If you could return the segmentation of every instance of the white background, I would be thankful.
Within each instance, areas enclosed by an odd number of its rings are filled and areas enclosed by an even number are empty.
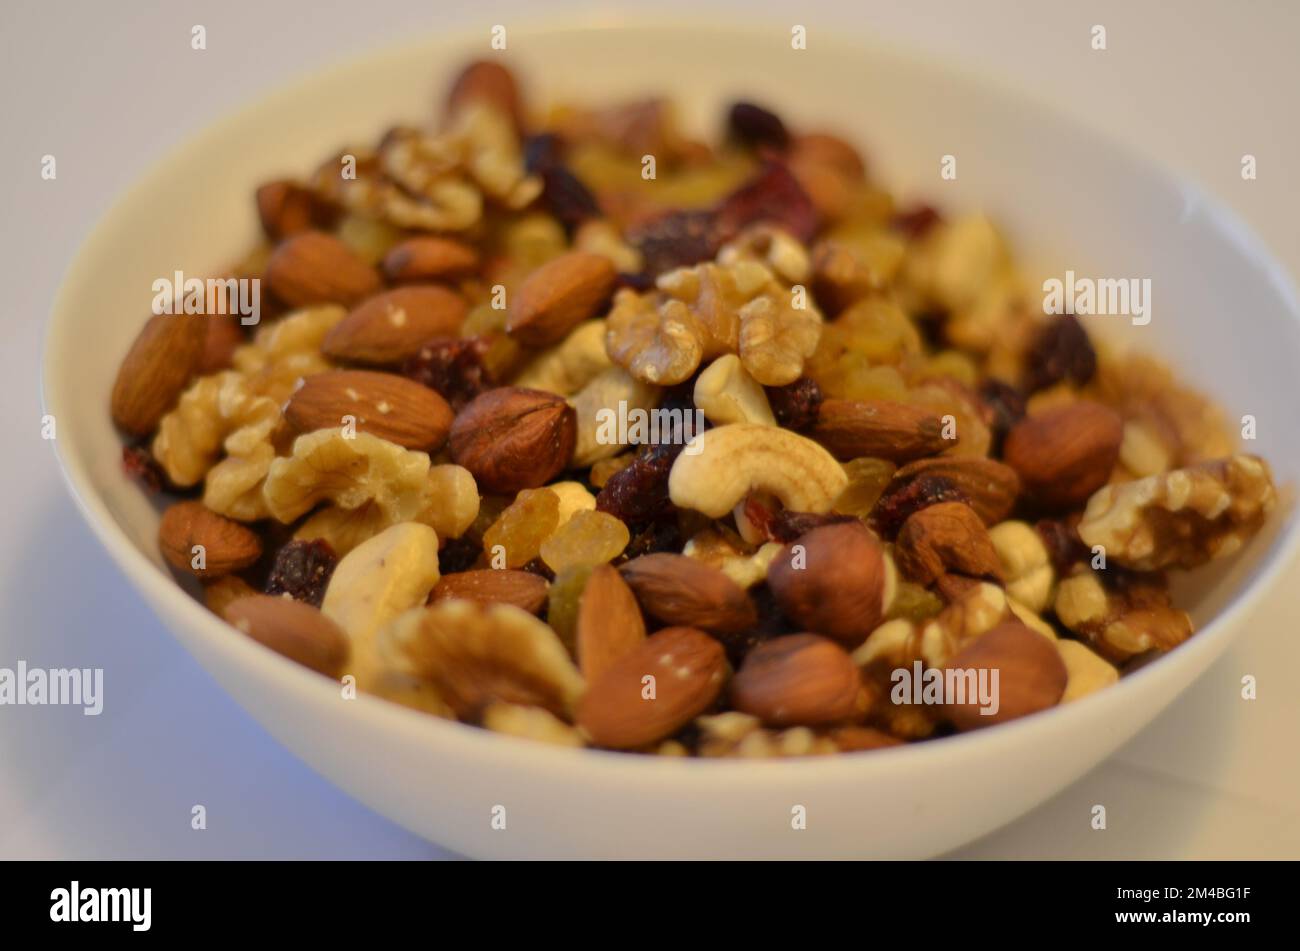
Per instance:
[[[62,272],[98,215],[155,160],[190,133],[280,83],[347,56],[455,25],[509,25],[517,17],[611,18],[618,4],[381,2],[48,2],[5,0],[0,11],[0,186],[6,198],[0,233],[0,275],[3,279],[0,420],[9,443],[0,455],[0,665],[104,667],[106,710],[96,719],[69,708],[0,707],[0,857],[437,857],[445,854],[350,800],[281,749],[186,655],[133,593],[82,524],[60,482],[52,452],[39,436],[39,351],[48,309]],[[1293,170],[1300,166],[1300,128],[1294,99],[1300,88],[1300,4],[1183,2],[713,3],[656,1],[656,11],[711,9],[714,17],[805,24],[813,44],[819,31],[868,35],[946,57],[1025,85],[1087,123],[1102,126],[1199,182],[1246,218],[1293,274],[1300,273],[1300,201]],[[1240,642],[1204,679],[1125,749],[1045,806],[957,854],[964,857],[1300,857],[1300,768],[1295,746],[1300,725],[1300,641],[1294,628],[1299,565]],[[1087,821],[1092,803],[1108,805],[1109,830],[1093,833]],[[1242,674],[1258,676],[1260,697],[1253,703],[1237,699]],[[1243,183],[1238,170],[1244,152],[1258,156],[1259,180]],[[208,831],[190,830],[190,809],[197,802],[207,807]],[[1091,25],[1107,26],[1108,50],[1089,50]],[[202,228],[202,222],[173,220],[159,208],[158,228]],[[57,156],[58,180],[40,179],[41,156]],[[190,28],[207,27],[207,51],[190,50]],[[430,64],[431,83],[456,64]]]

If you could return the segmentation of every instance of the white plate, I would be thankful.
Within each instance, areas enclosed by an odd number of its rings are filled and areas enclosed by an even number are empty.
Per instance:
[[[43,367],[46,408],[59,422],[58,452],[77,503],[114,560],[187,648],[281,742],[358,799],[424,837],[474,856],[918,857],[944,852],[1008,822],[1073,781],[1132,736],[1221,653],[1300,543],[1290,506],[1230,565],[1196,573],[1193,614],[1204,627],[1190,642],[1111,689],[1065,708],[977,734],[874,753],[781,762],[689,761],[554,749],[431,718],[366,697],[343,701],[334,685],[241,638],[178,588],[156,553],[157,512],[120,470],[120,443],[107,414],[115,369],[148,312],[152,280],[178,269],[200,275],[237,258],[257,234],[252,189],[278,173],[305,174],[338,146],[367,141],[396,120],[425,120],[454,68],[486,51],[477,37],[435,40],[350,63],[263,100],[207,129],[160,164],[107,214],[70,268],[53,312]],[[1279,481],[1294,486],[1300,465],[1291,414],[1300,403],[1300,325],[1294,293],[1282,271],[1235,218],[1097,131],[1079,127],[1034,100],[933,62],[819,38],[815,52],[790,49],[788,27],[747,31],[687,25],[511,31],[508,58],[537,97],[608,101],[659,90],[683,102],[687,118],[715,130],[724,103],[738,95],[770,103],[801,128],[822,124],[859,140],[882,182],[947,208],[985,208],[1004,224],[1032,273],[1151,278],[1154,319],[1144,329],[1113,321],[1106,332],[1162,357],[1237,416],[1255,414],[1260,437],[1247,448],[1268,458]],[[958,180],[940,181],[940,160],[957,156]],[[506,806],[506,830],[493,830],[490,819],[496,806]],[[796,804],[807,809],[807,829],[791,829]]]

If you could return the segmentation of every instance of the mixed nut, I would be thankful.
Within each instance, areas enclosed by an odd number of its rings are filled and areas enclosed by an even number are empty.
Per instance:
[[[1172,603],[1163,573],[1234,553],[1261,526],[1276,498],[1266,462],[1237,453],[1215,408],[1149,360],[1101,349],[1074,315],[1044,315],[990,220],[897,206],[852,145],[829,133],[799,131],[755,103],[735,103],[718,147],[686,138],[662,100],[534,113],[507,69],[480,61],[457,77],[438,123],[392,128],[375,146],[339,152],[303,181],[270,181],[255,194],[265,239],[233,273],[264,282],[267,314],[255,332],[220,316],[152,316],[124,360],[110,400],[129,472],[175,499],[162,514],[159,543],[167,564],[202,584],[207,605],[242,633],[329,677],[429,713],[551,743],[675,755],[780,756],[870,750],[1005,721],[1085,696],[1192,635],[1190,618]],[[994,717],[959,699],[925,705],[891,696],[896,671],[997,669],[1002,694]],[[653,439],[626,422],[654,418]]]

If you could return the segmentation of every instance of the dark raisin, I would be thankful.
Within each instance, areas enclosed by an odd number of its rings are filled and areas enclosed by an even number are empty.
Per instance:
[[[493,385],[492,377],[483,363],[491,342],[484,337],[440,338],[427,342],[416,355],[408,359],[402,370],[403,375],[436,391],[446,399],[453,409],[457,410]]]
[[[163,489],[164,477],[161,467],[144,446],[124,446],[122,453],[122,461],[123,467],[128,476],[138,479],[149,494],[157,494]]]
[[[985,424],[989,427],[993,440],[992,450],[994,454],[1000,453],[1003,439],[1012,427],[1024,417],[1026,410],[1025,398],[1015,387],[999,379],[991,377],[984,380],[979,386],[978,395],[982,405]]]
[[[601,208],[595,196],[580,179],[564,166],[557,165],[540,173],[543,181],[542,199],[550,211],[571,234],[584,221],[602,216]]]
[[[946,345],[946,326],[950,315],[944,310],[925,310],[913,315],[912,320],[927,345],[933,349],[943,349]]]
[[[453,574],[471,569],[477,562],[482,552],[482,545],[466,537],[449,540],[439,552],[439,570],[442,575]]]
[[[722,243],[717,234],[714,212],[705,210],[668,211],[631,227],[627,236],[629,242],[642,253],[646,273],[655,276],[679,267],[688,266],[713,258]]]
[[[1042,519],[1035,524],[1035,528],[1044,543],[1051,561],[1059,576],[1065,576],[1071,567],[1087,560],[1090,554],[1090,550],[1077,534],[1077,517],[1062,519]]]
[[[309,541],[291,540],[277,552],[266,585],[266,593],[272,595],[287,594],[294,599],[320,607],[326,588],[338,561],[332,548],[323,538]]]
[[[804,243],[810,241],[818,226],[817,214],[812,201],[785,164],[770,160],[756,177],[723,200],[714,211],[714,227],[717,240],[725,242],[750,225],[766,222],[783,228]]]
[[[638,292],[645,292],[650,290],[655,286],[654,278],[648,273],[633,273],[621,272],[616,275],[616,287],[622,288],[626,287]]]
[[[781,426],[794,430],[806,429],[816,422],[823,399],[823,395],[819,385],[810,377],[801,377],[793,382],[784,386],[765,388],[772,411],[777,421]]]
[[[614,563],[619,564],[642,555],[667,552],[678,553],[685,546],[676,519],[672,517],[665,517],[648,523],[634,534],[624,552]]]
[[[540,557],[535,557],[528,562],[521,566],[521,570],[540,576],[549,581],[554,581],[555,577],[554,573]]]
[[[877,501],[869,516],[870,523],[882,537],[892,539],[909,516],[920,509],[943,502],[970,502],[950,479],[940,475],[923,473],[900,483],[891,483]]]
[[[769,536],[772,540],[784,543],[790,543],[812,529],[827,525],[858,521],[855,516],[832,513],[819,514],[782,510],[773,514],[768,529]]]
[[[527,137],[523,146],[525,170],[530,173],[540,173],[561,163],[562,144],[558,136],[553,133],[543,133]]]
[[[926,204],[920,204],[909,209],[896,212],[892,217],[890,223],[891,227],[909,239],[916,239],[922,237],[941,221],[942,217],[936,209]]]
[[[767,147],[782,151],[789,146],[790,135],[783,121],[774,113],[752,102],[739,101],[730,106],[727,119],[728,133],[736,141],[750,148]]]
[[[1032,393],[1064,381],[1081,387],[1091,380],[1096,371],[1096,355],[1087,333],[1074,314],[1060,314],[1042,326],[1026,356],[1026,393]]]
[[[613,474],[596,497],[596,509],[614,516],[629,524],[638,524],[656,519],[670,512],[672,507],[668,492],[668,477],[674,460],[682,448],[681,444],[660,444],[643,447],[631,464]]]

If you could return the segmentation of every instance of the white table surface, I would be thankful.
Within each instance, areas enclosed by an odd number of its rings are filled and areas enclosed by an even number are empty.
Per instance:
[[[94,220],[121,189],[185,135],[279,83],[342,57],[453,24],[509,24],[531,5],[518,2],[215,2],[6,0],[0,7],[0,186],[7,198],[0,236],[3,288],[0,421],[11,442],[3,454],[0,547],[0,666],[103,666],[107,704],[101,717],[84,717],[77,708],[0,706],[0,858],[415,858],[447,855],[346,797],[281,748],[219,689],[152,616],[84,527],[59,480],[53,454],[39,434],[38,354],[48,308],[64,268]],[[924,49],[1019,82],[1198,180],[1248,221],[1295,274],[1300,272],[1300,128],[1293,99],[1300,88],[1300,4],[1259,0],[1248,4],[1117,2],[800,3],[796,20],[787,3],[712,3],[715,14],[747,19],[759,8],[817,31],[856,32]],[[1299,565],[1243,639],[1188,693],[1123,750],[1041,808],[956,854],[964,857],[1300,857],[1300,640],[1294,631]],[[1096,802],[1108,805],[1109,830],[1091,832],[1088,809]],[[1238,162],[1247,151],[1258,156],[1259,180],[1242,182]],[[1247,672],[1259,677],[1259,700],[1239,700],[1239,680]],[[1087,47],[1092,24],[1106,25],[1109,50],[1096,54]],[[38,171],[44,153],[58,157],[58,180],[43,182]],[[190,27],[207,27],[208,50],[190,50]],[[208,830],[191,830],[190,808],[206,805]],[[657,0],[656,9],[698,7],[696,3]]]

